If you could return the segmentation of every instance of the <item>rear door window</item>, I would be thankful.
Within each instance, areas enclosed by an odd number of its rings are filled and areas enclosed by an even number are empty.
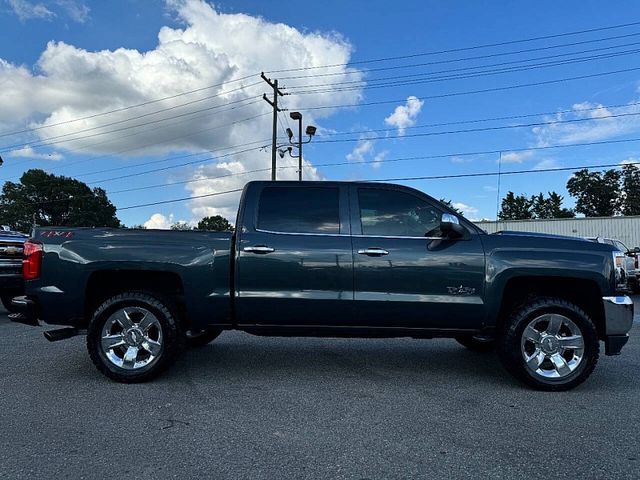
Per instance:
[[[303,187],[275,186],[264,188],[261,193],[258,208],[257,229],[276,232],[326,234],[340,234],[339,205],[339,189],[335,187]]]

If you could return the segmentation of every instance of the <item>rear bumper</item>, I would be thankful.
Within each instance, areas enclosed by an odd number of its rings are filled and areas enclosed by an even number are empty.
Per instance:
[[[21,315],[15,316],[10,316],[10,319],[14,322],[32,326],[39,326],[38,317],[38,310],[36,302],[23,296],[13,298],[12,305],[18,310]]]
[[[618,355],[628,340],[629,336],[628,332],[631,330],[633,324],[634,308],[633,302],[629,296],[608,296],[603,298],[606,328],[605,331],[605,355]]]
[[[0,270],[0,290],[22,291],[24,287],[24,283],[22,275],[17,275],[13,273],[8,274],[4,273]]]

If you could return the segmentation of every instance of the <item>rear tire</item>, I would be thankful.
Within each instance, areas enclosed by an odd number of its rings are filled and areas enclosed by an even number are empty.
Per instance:
[[[207,345],[219,337],[223,330],[216,328],[208,328],[203,330],[194,332],[192,331],[187,331],[185,336],[186,338],[186,346],[189,348],[196,348],[203,347]]]
[[[498,350],[502,364],[512,375],[533,388],[546,391],[562,391],[572,389],[586,380],[594,370],[599,357],[599,343],[595,325],[586,312],[576,305],[563,299],[550,297],[539,297],[531,300],[513,311],[506,323],[503,333],[498,342]]]
[[[468,335],[470,336],[460,336],[455,338],[457,342],[464,346],[471,351],[483,353],[487,352],[494,351],[496,347],[496,342],[495,338],[489,337],[483,337],[475,335],[474,336]]]
[[[180,326],[165,300],[152,294],[137,292],[127,292],[115,296],[107,300],[95,310],[87,331],[87,348],[92,361],[98,370],[106,376],[121,383],[135,383],[147,381],[156,377],[174,363],[181,349],[183,337],[180,331]]]

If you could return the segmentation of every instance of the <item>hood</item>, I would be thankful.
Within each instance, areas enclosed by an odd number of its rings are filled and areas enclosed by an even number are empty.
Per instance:
[[[589,242],[584,238],[571,236],[552,234],[532,232],[518,231],[499,231],[492,234],[493,235],[517,236],[521,236],[543,238],[559,239],[568,240],[574,240],[584,242]]]

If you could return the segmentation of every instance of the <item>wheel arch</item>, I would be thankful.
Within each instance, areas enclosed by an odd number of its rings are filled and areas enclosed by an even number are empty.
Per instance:
[[[156,270],[105,269],[92,272],[87,281],[85,296],[85,318],[87,322],[91,318],[92,312],[108,299],[119,294],[131,291],[138,291],[157,295],[163,298],[182,322],[188,323],[184,293],[184,287],[182,279],[177,273],[168,271]]]
[[[554,297],[566,300],[578,306],[590,316],[596,327],[599,339],[603,339],[605,335],[606,321],[600,285],[594,279],[557,276],[548,276],[540,275],[530,276],[524,275],[510,278],[505,283],[503,288],[500,302],[497,306],[496,326],[499,330],[503,326],[513,309],[535,297]]]

